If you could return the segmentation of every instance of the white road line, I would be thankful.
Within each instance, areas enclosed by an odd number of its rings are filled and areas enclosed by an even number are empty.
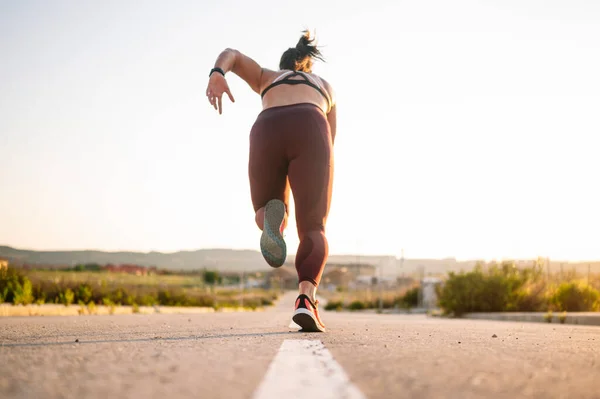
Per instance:
[[[319,340],[284,340],[277,354],[270,365],[264,378],[254,394],[253,399],[279,399],[283,398],[296,399],[308,398],[313,399],[365,399],[365,397],[356,386],[351,383],[341,366],[334,360],[332,355]]]

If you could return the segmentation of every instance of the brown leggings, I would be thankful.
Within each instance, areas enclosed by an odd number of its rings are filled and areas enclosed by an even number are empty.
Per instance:
[[[333,175],[333,154],[330,128],[325,114],[314,104],[301,103],[292,105],[274,107],[262,111],[253,125],[250,135],[249,174],[252,201],[255,212],[266,205],[270,199],[279,199],[285,203],[287,213],[290,186],[294,197],[296,222],[300,242],[295,261],[299,282],[308,281],[318,287],[328,255],[328,244],[325,234],[325,226],[331,199]]]

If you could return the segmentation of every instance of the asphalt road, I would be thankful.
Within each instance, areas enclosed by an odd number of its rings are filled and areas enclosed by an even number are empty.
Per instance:
[[[324,334],[303,334],[289,327],[294,296],[291,292],[275,308],[264,312],[179,315],[135,315],[36,317],[0,317],[0,398],[203,398],[252,398],[260,386],[271,386],[280,382],[293,392],[288,398],[319,397],[356,397],[333,392],[329,385],[336,377],[315,378],[318,368],[299,373],[301,355],[280,350],[285,342],[306,346],[304,341],[321,343],[361,394],[371,398],[600,398],[600,327],[430,318],[422,315],[389,315],[325,312],[321,315],[329,331]],[[261,398],[268,397],[270,390],[265,389]]]

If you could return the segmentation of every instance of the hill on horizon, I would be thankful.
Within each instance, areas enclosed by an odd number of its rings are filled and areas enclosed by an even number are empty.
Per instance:
[[[132,264],[169,270],[188,270],[209,269],[232,272],[248,272],[270,270],[259,251],[251,250],[219,249],[204,249],[166,253],[153,251],[149,252],[120,251],[114,252],[94,250],[50,251],[40,251],[14,248],[7,246],[0,246],[0,258],[5,258],[15,265],[29,264],[34,265],[47,265],[57,267],[68,267],[84,263],[111,264]],[[399,268],[399,261],[395,256],[351,255],[331,255],[328,260],[328,264],[354,264],[358,263],[369,264],[377,267],[381,266],[384,275],[393,275],[402,274]],[[409,259],[404,262],[404,273],[411,273],[417,270],[419,264],[426,264],[429,271],[444,272],[449,263],[456,263],[455,259],[439,260],[419,260]],[[286,263],[294,263],[295,255],[289,255]]]
[[[25,264],[61,267],[71,267],[77,264],[93,263],[102,264],[131,264],[175,271],[187,271],[203,269],[217,270],[223,272],[251,272],[272,270],[265,262],[260,252],[253,250],[219,249],[204,249],[166,253],[160,252],[143,252],[125,251],[113,252],[93,250],[57,251],[42,251],[19,249],[7,246],[0,246],[0,256],[16,266]],[[327,264],[353,264],[360,263],[374,265],[385,276],[396,276],[404,274],[415,274],[434,275],[445,274],[451,271],[471,270],[479,260],[458,261],[454,258],[434,259],[405,259],[402,263],[396,256],[350,255],[330,255]],[[566,271],[575,270],[580,273],[586,273],[589,265],[592,273],[600,273],[600,262],[550,262],[550,272],[558,272],[562,267]],[[294,263],[294,255],[289,255],[286,263]],[[533,260],[520,260],[522,264]]]

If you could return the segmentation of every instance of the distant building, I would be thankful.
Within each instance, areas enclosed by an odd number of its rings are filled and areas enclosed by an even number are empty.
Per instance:
[[[400,287],[407,287],[411,286],[415,284],[415,280],[413,277],[407,276],[400,276],[396,278],[396,284]]]
[[[421,280],[422,294],[422,307],[429,309],[436,308],[438,300],[436,291],[436,287],[442,283],[441,279],[433,277],[426,277]]]
[[[329,290],[334,290],[339,287],[347,288],[351,284],[355,277],[347,268],[343,267],[333,268],[333,270],[328,271],[326,268],[322,277],[321,282],[321,286]]]
[[[375,276],[377,270],[375,266],[370,264],[360,263],[337,264],[335,263],[327,263],[325,267],[325,272],[332,271],[336,269],[343,269],[347,272],[351,274],[355,278],[359,276]]]
[[[273,270],[266,275],[265,280],[265,288],[270,289],[277,289],[294,290],[298,289],[299,282],[296,270],[293,266],[289,265],[285,265],[280,267]]]
[[[244,282],[243,286],[250,289],[253,288],[261,288],[265,286],[265,282],[266,280],[264,272],[241,272]]]
[[[338,287],[346,288],[354,284],[357,279],[366,279],[370,281],[375,274],[376,270],[375,266],[368,264],[355,263],[343,264],[334,264],[328,263],[325,267],[320,286],[326,289],[334,290]],[[298,278],[296,269],[294,264],[290,262],[267,273],[265,279],[265,287],[268,288],[282,287],[284,289],[298,289]]]
[[[353,281],[352,286],[353,288],[357,288],[369,286],[374,285],[376,282],[376,277],[374,276],[359,276]]]
[[[8,260],[0,258],[0,271],[9,269],[8,268]]]

